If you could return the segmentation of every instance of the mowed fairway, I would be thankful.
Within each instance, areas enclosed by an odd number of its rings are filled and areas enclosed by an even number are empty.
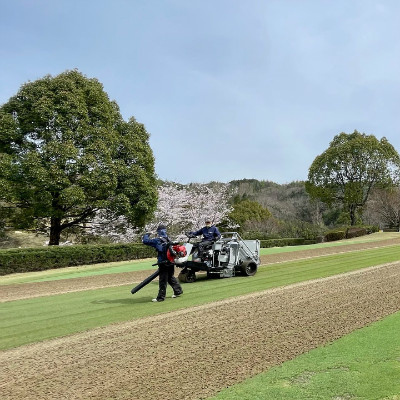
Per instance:
[[[382,233],[370,248],[359,248],[357,243],[340,246],[320,246],[320,254],[312,249],[298,260],[284,262],[283,252],[277,262],[262,266],[254,277],[217,280],[200,279],[194,284],[184,284],[184,297],[155,304],[148,302],[157,290],[157,283],[152,283],[134,296],[130,294],[131,284],[54,295],[44,293],[39,297],[11,300],[4,294],[1,305],[0,368],[2,375],[0,399],[55,399],[59,398],[82,399],[199,399],[215,395],[219,391],[315,348],[319,347],[400,310],[400,239],[383,240]],[[11,284],[8,277],[8,284],[0,288],[24,288],[28,282]],[[294,248],[286,253],[289,260],[296,259]],[[329,247],[339,254],[324,253]]]

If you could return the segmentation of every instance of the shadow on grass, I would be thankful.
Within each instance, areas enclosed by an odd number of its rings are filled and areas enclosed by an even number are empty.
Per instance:
[[[145,296],[147,297],[135,297],[137,298],[132,297],[128,297],[116,299],[109,299],[97,300],[90,302],[93,304],[130,304],[147,303],[151,301],[151,297],[149,296]]]

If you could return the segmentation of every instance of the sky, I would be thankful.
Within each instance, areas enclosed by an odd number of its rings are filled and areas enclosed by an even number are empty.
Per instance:
[[[0,106],[17,93],[22,84],[50,75],[54,75],[76,68],[88,78],[98,78],[110,98],[117,102],[125,121],[133,116],[146,127],[155,159],[156,172],[159,178],[182,183],[254,179],[271,181],[281,184],[307,179],[308,170],[315,158],[327,149],[334,136],[342,132],[351,133],[355,130],[381,138],[385,136],[400,153],[400,1],[393,0],[0,0]]]

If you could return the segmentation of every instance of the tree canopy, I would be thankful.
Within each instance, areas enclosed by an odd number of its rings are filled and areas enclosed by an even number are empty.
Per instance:
[[[125,216],[133,225],[142,226],[151,218],[157,203],[157,193],[153,154],[148,142],[149,135],[144,126],[132,118],[124,122],[116,102],[110,101],[100,82],[96,79],[90,79],[74,69],[53,77],[49,75],[39,80],[22,85],[18,93],[0,107],[0,200],[15,206],[15,219],[27,225],[36,219],[48,219],[50,223],[50,244],[58,244],[61,232],[67,228],[84,222],[101,209],[115,216]]]
[[[237,225],[242,228],[246,222],[260,222],[268,220],[271,216],[270,211],[266,208],[262,207],[258,202],[250,200],[243,200],[233,205],[233,211],[229,215],[230,220]]]
[[[316,157],[309,169],[308,178],[306,189],[312,198],[319,199],[329,205],[336,203],[340,204],[349,214],[351,225],[355,224],[358,211],[362,210],[373,187],[387,187],[393,185],[398,178],[400,163],[400,156],[384,136],[380,141],[373,135],[366,135],[355,130],[352,134],[341,133],[334,137],[327,150],[320,155]]]

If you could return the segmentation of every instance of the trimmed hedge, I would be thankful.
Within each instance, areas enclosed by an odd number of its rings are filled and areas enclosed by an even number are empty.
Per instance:
[[[364,225],[366,226],[361,226],[366,229],[367,234],[375,233],[380,231],[380,230],[379,226],[375,225]]]
[[[328,242],[331,241],[341,240],[346,238],[346,230],[338,230],[336,231],[331,231],[325,234],[324,241]]]
[[[239,233],[242,238],[242,239],[249,240],[256,240],[254,239],[263,240],[279,239],[283,238],[279,235],[270,234],[266,232],[250,231],[246,231],[248,232]]]
[[[13,273],[36,271],[80,265],[119,261],[147,258],[151,258],[156,256],[155,250],[151,247],[136,243],[130,244],[85,245],[61,247],[55,246],[40,248],[10,249],[0,250],[0,275],[5,275]]]
[[[379,231],[379,227],[371,225],[372,226],[367,225],[363,226],[353,226],[343,227],[327,232],[324,237],[324,241],[332,241],[352,238],[362,236],[373,233]]]
[[[283,239],[278,239],[260,240],[260,247],[263,248],[277,247],[292,246],[303,245],[314,244],[319,242],[319,240],[315,240],[300,238],[281,238]]]
[[[363,236],[367,234],[367,230],[364,228],[353,227],[349,227],[346,232],[346,237],[347,239],[356,237]]]

